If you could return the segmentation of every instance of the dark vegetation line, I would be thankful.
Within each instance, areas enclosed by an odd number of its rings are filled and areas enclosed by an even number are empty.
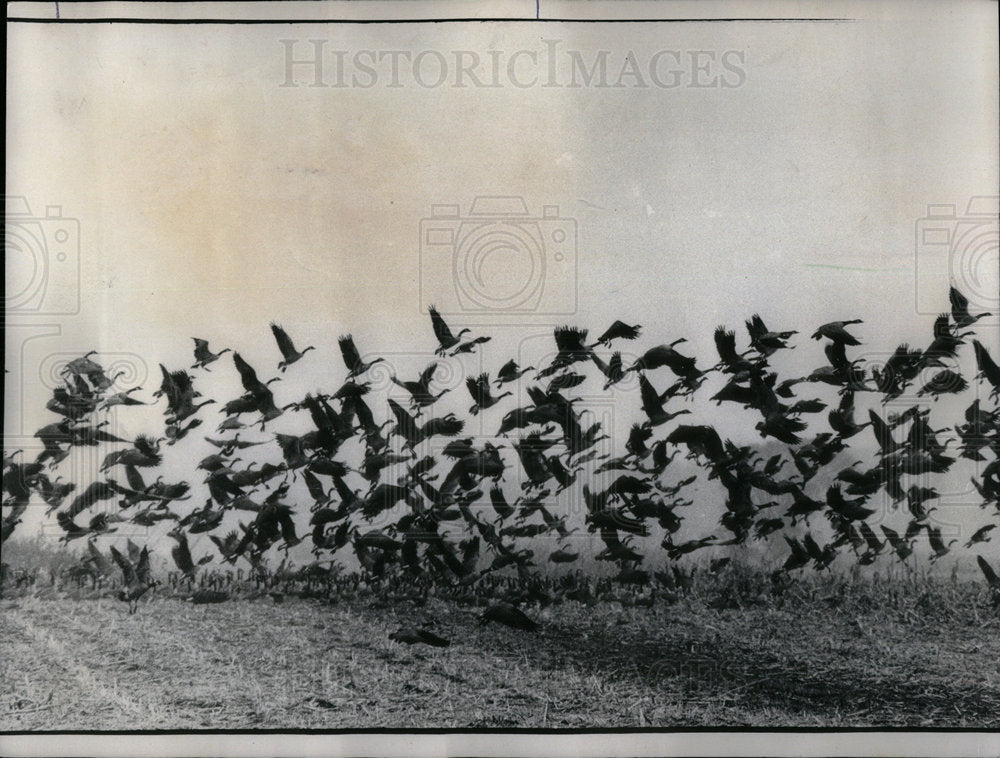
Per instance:
[[[270,324],[281,357],[277,375],[263,382],[254,367],[229,347],[214,353],[206,340],[194,338],[194,363],[188,369],[160,367],[163,381],[148,401],[135,397],[141,387],[121,389],[90,352],[66,364],[46,408],[59,418],[36,432],[44,449],[30,462],[20,450],[3,452],[3,541],[12,535],[31,501],[43,501],[67,543],[86,539],[85,571],[109,573],[112,559],[123,575],[119,596],[131,609],[153,584],[149,549],[115,534],[120,525],[168,526],[176,570],[190,581],[211,560],[263,570],[269,556],[308,540],[316,561],[302,570],[317,575],[336,573],[338,552],[351,551],[359,563],[361,581],[397,580],[467,587],[505,572],[529,581],[539,571],[533,546],[555,544],[546,561],[571,565],[580,558],[567,539],[579,529],[554,501],[566,489],[584,506],[583,525],[605,545],[596,558],[617,566],[617,583],[677,587],[685,572],[643,569],[654,529],[663,536],[654,555],[675,561],[706,547],[782,539],[789,551],[773,578],[804,568],[827,569],[841,556],[867,566],[880,558],[907,562],[921,537],[927,541],[932,562],[957,548],[976,549],[989,542],[1000,518],[1000,367],[972,329],[985,314],[972,315],[966,297],[952,287],[950,312],[937,317],[926,349],[901,344],[880,363],[849,355],[862,345],[852,331],[859,319],[822,324],[810,336],[823,345],[827,361],[805,376],[780,377],[772,361],[795,345],[796,330],[773,330],[756,314],[746,324],[748,343],[738,347],[736,333],[720,325],[714,335],[719,361],[709,367],[684,351],[684,338],[650,348],[629,362],[613,346],[640,338],[642,326],[616,321],[592,342],[585,328],[556,328],[554,358],[537,368],[507,361],[495,374],[468,375],[469,418],[433,414],[434,405],[452,389],[437,381],[443,362],[485,350],[491,337],[453,330],[432,306],[430,312],[437,356],[417,375],[398,375],[385,358],[362,353],[349,334],[337,340],[346,373],[336,389],[311,392],[293,402],[278,404],[272,387],[317,347],[297,345],[279,324]],[[623,451],[602,452],[608,429],[587,420],[575,388],[598,376],[605,393],[624,380],[637,380],[641,403]],[[963,476],[966,467],[986,523],[956,547],[929,518],[940,495],[929,481],[947,474]],[[153,476],[167,450],[210,419],[208,405],[219,409],[223,421],[204,439],[217,449],[195,466],[209,496],[200,507],[190,503],[198,487]],[[751,413],[770,456],[751,445],[738,445],[699,419],[696,401],[734,404]],[[158,403],[166,402],[162,431],[125,440],[108,430],[110,408]],[[204,396],[205,374],[232,360],[244,393],[229,400]],[[723,505],[718,532],[683,541],[678,537],[686,512]],[[59,471],[73,455],[92,454],[95,447],[108,450],[94,482],[65,481]],[[388,419],[379,424],[372,409],[372,373],[385,369],[402,400],[387,398]],[[937,427],[930,418],[939,398],[966,394],[977,389],[958,423]],[[908,514],[905,529],[869,524],[879,493]],[[512,605],[499,604],[482,616],[517,628],[534,629],[534,622]],[[311,421],[305,434],[265,433],[276,419],[293,415]],[[1000,604],[1000,579],[988,560],[975,556],[995,600]],[[868,461],[852,459],[851,442],[874,436],[874,453]],[[218,552],[194,556],[187,536],[206,533]],[[401,629],[399,641],[439,644],[422,629]],[[473,417],[498,431],[488,437],[463,435]],[[977,373],[964,376],[960,352],[971,343]],[[820,383],[837,392],[831,404],[804,391]],[[712,374],[725,378],[723,387],[709,398],[701,388]],[[695,482],[718,491],[717,497],[686,497]],[[106,534],[119,542],[106,557],[95,541]],[[237,514],[238,529],[223,530],[226,514]],[[812,424],[821,424],[825,414],[828,429],[804,436]],[[855,405],[860,398],[870,398],[866,413]],[[671,466],[680,454],[691,463]]]

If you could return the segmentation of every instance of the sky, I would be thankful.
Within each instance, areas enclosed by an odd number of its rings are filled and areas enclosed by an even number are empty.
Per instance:
[[[755,311],[776,327],[803,331],[788,367],[807,371],[823,362],[822,349],[805,334],[826,321],[862,317],[856,333],[877,356],[904,342],[927,343],[934,315],[946,308],[949,281],[957,283],[977,306],[998,313],[996,217],[968,216],[970,198],[998,194],[996,5],[988,3],[839,5],[853,21],[821,23],[555,23],[258,25],[8,25],[6,193],[24,198],[15,223],[27,231],[69,229],[66,242],[47,237],[44,264],[7,241],[5,438],[13,444],[52,418],[42,409],[60,361],[93,348],[148,392],[159,384],[158,362],[174,369],[191,364],[192,335],[238,350],[266,374],[279,359],[267,323],[280,321],[298,344],[318,347],[295,370],[301,387],[336,384],[343,377],[335,337],[351,331],[364,352],[390,356],[394,371],[419,371],[434,344],[426,306],[436,302],[456,328],[469,326],[494,338],[462,371],[497,369],[508,357],[544,353],[554,325],[570,323],[601,331],[616,318],[644,325],[643,349],[684,336],[690,352],[714,363],[713,328],[723,323],[737,329]],[[476,242],[476,197],[520,198],[528,211]],[[970,232],[952,255],[920,236],[927,224]],[[997,345],[997,315],[979,323],[984,343]],[[239,392],[230,365],[221,381]],[[930,204],[946,217],[925,221]]]

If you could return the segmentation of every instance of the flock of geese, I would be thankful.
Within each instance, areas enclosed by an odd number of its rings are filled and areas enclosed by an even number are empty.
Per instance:
[[[366,577],[428,576],[462,586],[511,567],[522,577],[533,576],[536,538],[547,537],[551,563],[569,564],[581,557],[568,538],[581,527],[555,505],[555,496],[571,487],[583,509],[583,526],[604,544],[597,558],[616,564],[620,582],[644,586],[659,576],[641,568],[644,557],[639,540],[659,528],[662,552],[673,561],[700,549],[781,535],[790,551],[778,572],[828,567],[845,551],[865,565],[886,554],[906,562],[923,534],[935,560],[952,546],[932,517],[939,494],[928,478],[951,470],[960,457],[976,464],[971,481],[990,520],[963,543],[969,548],[990,541],[1000,516],[1000,367],[971,329],[985,314],[972,315],[966,298],[953,286],[950,311],[936,318],[928,345],[922,349],[903,344],[879,364],[849,355],[863,343],[854,334],[858,319],[823,324],[810,335],[822,344],[827,361],[806,375],[780,378],[773,361],[793,346],[796,330],[773,331],[757,314],[746,322],[747,343],[739,348],[736,333],[720,325],[713,334],[719,361],[710,366],[685,353],[683,338],[654,346],[626,361],[615,343],[639,339],[642,327],[617,321],[592,342],[585,328],[557,327],[553,358],[537,368],[509,360],[494,372],[468,376],[469,415],[496,427],[495,435],[462,436],[468,421],[453,412],[433,416],[434,405],[454,389],[436,383],[440,360],[479,352],[491,339],[463,329],[455,334],[435,308],[429,308],[437,356],[416,376],[399,377],[386,359],[361,352],[349,334],[337,340],[346,373],[337,388],[278,403],[273,386],[317,347],[298,348],[281,325],[270,324],[279,352],[278,375],[265,381],[240,353],[194,337],[194,362],[188,369],[161,369],[162,382],[149,401],[135,397],[141,387],[119,389],[91,352],[68,362],[46,408],[59,418],[36,432],[42,451],[31,461],[18,450],[3,454],[3,541],[13,533],[31,500],[42,500],[63,532],[63,541],[88,540],[89,556],[101,555],[94,541],[126,522],[146,527],[167,524],[176,568],[190,577],[212,559],[261,565],[272,546],[286,551],[307,540],[318,562],[350,548]],[[574,390],[587,381],[595,368],[605,392],[629,378],[638,383],[640,410],[619,456],[605,451],[609,430],[590,420]],[[738,445],[709,424],[695,422],[692,402],[713,375],[724,383],[706,402],[735,404],[754,415],[756,432],[777,452],[765,457],[755,445]],[[215,449],[196,464],[204,486],[153,475],[167,450],[207,422],[212,404],[223,416],[215,431],[202,438]],[[149,405],[165,401],[163,434],[124,439],[113,433],[107,413],[116,406]],[[971,383],[960,371],[959,349],[971,341],[977,372],[971,382],[982,388],[955,426],[934,428],[930,412],[938,398],[964,393]],[[138,599],[153,585],[148,547],[124,555],[112,544],[110,554],[124,576],[120,597],[134,613]],[[97,480],[79,487],[56,473],[73,451],[99,446],[106,450]],[[719,522],[724,532],[681,541],[678,537],[686,509],[704,509],[713,499],[725,507]],[[226,401],[202,396],[205,374],[220,369],[227,353],[244,392]],[[390,371],[394,396],[385,399],[386,420],[376,421],[369,373],[378,363]],[[910,515],[905,529],[867,523],[878,510],[872,498],[882,492]],[[538,626],[514,606],[501,603],[488,609],[482,618],[529,631]],[[842,456],[853,438],[873,435],[874,456],[844,466]],[[310,420],[303,434],[274,432],[268,425],[289,415]],[[402,629],[396,636],[405,643],[447,644],[426,630]],[[218,552],[195,557],[187,537],[206,533]],[[837,390],[834,404],[795,392],[820,384]],[[684,493],[699,477],[719,485],[718,497],[701,488],[695,501]],[[976,556],[993,593],[1000,599],[1000,579],[985,558]],[[911,402],[904,410],[889,413],[885,403],[905,397]],[[855,406],[861,396],[879,399],[864,411]],[[208,496],[199,507],[185,506],[199,492]],[[817,530],[811,520],[823,516],[827,527]],[[673,464],[682,453],[689,465]]]

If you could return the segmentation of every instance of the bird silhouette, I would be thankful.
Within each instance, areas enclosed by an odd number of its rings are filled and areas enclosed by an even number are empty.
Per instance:
[[[985,317],[988,317],[994,314],[986,312],[973,316],[969,312],[968,308],[969,304],[968,300],[956,287],[952,286],[949,291],[949,298],[951,306],[951,314],[957,328],[965,328],[970,326]]]
[[[348,370],[348,379],[360,376],[368,371],[373,366],[386,360],[381,357],[377,357],[367,362],[363,361],[351,335],[343,335],[338,338],[338,344],[342,355],[343,361]]]
[[[616,320],[590,347],[594,347],[599,345],[608,346],[614,339],[620,339],[633,340],[640,336],[642,327],[639,325],[629,325],[622,321]]]
[[[861,344],[857,339],[847,331],[845,327],[849,325],[863,323],[862,319],[851,319],[853,320],[838,321],[827,323],[819,327],[812,335],[812,339],[816,340],[820,340],[824,337],[833,341],[850,346],[857,346]]]
[[[534,366],[528,366],[521,369],[515,360],[511,359],[502,366],[497,373],[496,384],[499,387],[507,383],[515,381],[527,372],[534,370]]]
[[[208,365],[215,362],[224,354],[231,351],[231,348],[226,348],[216,353],[210,351],[208,341],[200,338],[192,338],[195,344],[194,352],[195,362],[190,368],[201,368],[210,372]]]
[[[483,373],[475,377],[468,377],[466,380],[466,387],[475,404],[469,408],[469,414],[476,415],[481,411],[486,410],[494,406],[503,398],[512,395],[512,392],[508,391],[496,396],[491,393],[488,373]]]
[[[147,548],[143,547],[136,564],[119,552],[115,547],[111,546],[110,551],[115,561],[121,569],[125,586],[118,592],[118,599],[129,604],[129,615],[136,613],[139,599],[150,589],[159,583],[151,578],[149,555]]]
[[[270,327],[283,358],[278,364],[279,371],[284,372],[291,365],[301,359],[307,351],[316,349],[314,346],[309,346],[300,351],[296,349],[293,342],[285,330],[278,324],[271,322]]]
[[[433,330],[439,345],[435,352],[438,355],[443,355],[449,350],[459,345],[462,336],[471,330],[468,328],[464,328],[454,335],[451,330],[434,305],[430,305],[428,311],[431,317]]]

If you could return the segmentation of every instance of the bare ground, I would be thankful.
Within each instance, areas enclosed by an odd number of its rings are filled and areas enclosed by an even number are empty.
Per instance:
[[[905,597],[849,596],[812,592],[760,602],[707,602],[697,596],[641,608],[608,601],[586,606],[572,601],[526,610],[544,623],[536,634],[477,623],[478,608],[432,598],[426,605],[372,600],[335,603],[290,598],[279,604],[269,598],[200,605],[160,596],[143,602],[134,617],[116,600],[7,598],[0,607],[0,730],[468,728],[691,727],[1000,727],[1000,615],[972,592],[941,599],[927,592]],[[400,625],[422,624],[453,641],[449,648],[407,647],[387,639]]]

